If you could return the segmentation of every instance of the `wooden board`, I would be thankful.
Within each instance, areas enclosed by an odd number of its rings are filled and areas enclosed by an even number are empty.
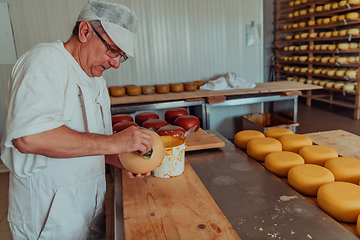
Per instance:
[[[120,97],[110,97],[112,105],[121,104],[138,103],[175,100],[185,99],[192,98],[200,98],[221,96],[242,95],[246,94],[269,93],[277,93],[295,91],[305,90],[322,89],[322,87],[310,84],[305,84],[297,82],[283,81],[277,81],[279,82],[256,83],[256,87],[252,89],[244,89],[228,90],[212,91],[202,90],[190,91],[186,91],[177,93],[171,92],[163,94],[159,94],[157,93],[148,95],[128,96],[127,95]]]
[[[225,142],[223,141],[213,134],[209,134],[205,131],[203,129],[199,129],[199,130],[195,132],[188,135],[186,139],[187,146],[185,150],[186,151],[190,151],[206,149],[215,148],[220,148],[225,146]]]
[[[186,159],[185,170],[183,174],[174,178],[164,179],[152,177],[141,179],[129,179],[125,170],[122,170],[124,219],[125,237],[126,240],[154,239],[169,240],[195,240],[202,239],[206,240],[213,239],[240,239],[233,228],[219,208]]]

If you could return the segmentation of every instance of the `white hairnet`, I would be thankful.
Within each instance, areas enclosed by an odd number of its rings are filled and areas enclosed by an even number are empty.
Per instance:
[[[106,32],[115,44],[128,55],[134,57],[134,43],[136,34],[137,26],[137,18],[134,12],[133,12],[128,8],[118,3],[101,0],[97,0],[95,1],[91,1],[83,8],[78,17],[77,22],[86,21],[96,20],[100,20],[102,26]]]

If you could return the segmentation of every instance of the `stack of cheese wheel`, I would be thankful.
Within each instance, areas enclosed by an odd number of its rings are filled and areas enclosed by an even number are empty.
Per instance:
[[[150,119],[159,119],[159,115],[157,113],[151,112],[144,112],[137,114],[135,117],[135,122],[140,126],[142,126],[143,122],[144,122]]]
[[[165,119],[168,123],[173,125],[176,118],[183,115],[189,115],[189,114],[186,108],[174,108],[166,110],[164,115]]]
[[[318,190],[323,184],[333,182],[335,181],[335,178],[331,171],[324,167],[318,165],[310,164],[301,164],[303,165],[298,165],[291,168],[288,172],[288,179],[289,185],[301,193],[307,195],[312,196],[316,196]]]
[[[312,146],[308,146],[302,147],[299,151],[299,155],[301,155],[304,159],[306,164],[314,164],[322,166],[324,166],[325,162],[331,159],[336,158],[338,157],[338,153],[333,149],[329,147],[325,146],[315,145],[310,145]]]
[[[293,134],[293,133],[290,129],[284,128],[271,128],[265,131],[265,136],[267,137],[271,137],[277,139],[282,136],[285,135],[289,134]]]
[[[128,121],[133,122],[133,117],[131,115],[127,114],[116,114],[112,116],[112,125],[113,125],[119,122]]]
[[[287,134],[289,135],[284,135],[282,136],[278,139],[282,145],[282,150],[285,151],[289,151],[297,153],[299,153],[299,151],[302,147],[309,146],[313,144],[311,139],[308,137],[304,135],[298,134]]]
[[[360,186],[352,183],[344,182],[334,182],[322,185],[318,190],[317,197],[317,202],[319,207],[335,219],[339,221],[356,223],[360,212]]]
[[[360,160],[352,158],[342,157],[339,157],[328,160],[325,164],[324,167],[328,169],[334,174],[336,182],[337,181],[348,182],[356,184],[359,184],[360,180]]]
[[[264,138],[265,136],[262,132],[254,130],[244,130],[237,133],[236,134],[234,138],[234,144],[238,147],[242,149],[247,149],[247,143],[251,140],[255,138]]]
[[[280,142],[276,139],[268,137],[265,137],[261,138],[257,138],[250,140],[247,144],[247,151],[248,155],[254,158],[255,160],[260,161],[264,161],[266,156],[271,152],[275,152],[282,151],[282,146]]]
[[[289,170],[293,167],[299,165],[304,164],[304,159],[298,154],[292,152],[286,151],[281,151],[277,152],[273,152],[268,154],[265,158],[265,166],[267,169],[275,174],[280,177],[287,177],[288,173]]]

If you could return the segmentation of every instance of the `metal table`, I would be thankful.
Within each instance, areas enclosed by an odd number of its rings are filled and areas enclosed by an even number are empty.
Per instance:
[[[215,134],[226,143],[225,148],[186,152],[186,158],[189,162],[211,195],[241,239],[290,239],[294,240],[315,239],[330,239],[349,240],[358,238],[289,186],[267,170],[260,164],[215,131],[210,130],[206,132]],[[115,189],[114,203],[115,207],[115,239],[124,239],[124,223],[122,211],[121,171],[116,168],[114,173]]]

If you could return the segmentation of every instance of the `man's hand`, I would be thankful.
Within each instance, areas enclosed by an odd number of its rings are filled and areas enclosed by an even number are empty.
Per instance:
[[[139,150],[141,155],[146,153],[152,149],[152,139],[151,135],[142,131],[138,128],[134,126],[131,126],[118,133],[114,134],[113,136],[117,142],[120,149],[119,148],[119,153],[133,152]]]

